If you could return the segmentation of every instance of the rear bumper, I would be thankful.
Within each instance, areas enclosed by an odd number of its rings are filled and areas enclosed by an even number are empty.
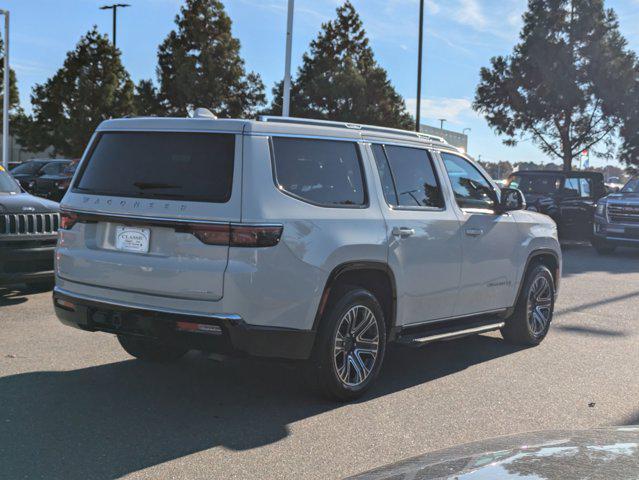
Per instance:
[[[33,238],[27,237],[20,238],[0,237],[0,285],[53,279],[54,273],[53,269],[56,235],[50,236]]]
[[[99,331],[117,334],[132,335],[154,338],[191,349],[227,354],[242,353],[254,356],[293,359],[309,359],[315,338],[315,331],[249,325],[239,315],[221,314],[194,315],[165,310],[153,310],[132,305],[91,300],[56,287],[53,293],[54,309],[59,320],[64,324],[87,331]],[[195,325],[203,325],[202,331],[195,331]]]

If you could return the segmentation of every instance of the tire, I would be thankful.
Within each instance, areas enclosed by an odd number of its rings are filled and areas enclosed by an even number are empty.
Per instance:
[[[341,401],[349,401],[360,397],[367,391],[377,378],[383,362],[386,346],[386,325],[382,308],[374,295],[365,289],[355,288],[344,291],[338,300],[329,306],[321,321],[317,344],[311,362],[311,373],[313,382],[323,395],[331,399]]]
[[[599,255],[606,255],[611,254],[615,251],[617,247],[606,242],[602,240],[596,239],[592,239],[591,244]]]
[[[117,337],[120,344],[127,353],[136,358],[141,360],[160,363],[165,363],[177,361],[185,355],[188,351],[187,349],[166,345],[153,340],[139,337],[124,335],[118,335]]]
[[[501,330],[503,338],[509,343],[524,346],[536,346],[544,339],[548,332],[554,311],[555,297],[555,283],[551,272],[545,265],[537,264],[530,267],[526,275],[514,312],[511,317],[506,320],[506,324]]]

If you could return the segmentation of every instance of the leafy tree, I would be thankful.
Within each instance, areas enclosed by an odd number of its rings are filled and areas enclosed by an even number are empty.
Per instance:
[[[304,54],[303,62],[291,87],[291,115],[301,117],[355,122],[402,128],[411,128],[413,124],[412,118],[407,111],[403,100],[391,84],[385,70],[377,64],[359,16],[350,1],[337,8],[337,18],[322,25],[322,29],[316,38],[310,43],[310,52]],[[273,90],[274,97],[269,113],[280,115],[282,111],[283,86],[281,81]]]
[[[135,92],[133,100],[135,113],[140,116],[161,116],[165,113],[160,102],[157,91],[151,80],[140,80],[135,87]]]
[[[171,31],[159,48],[158,57],[159,96],[168,114],[175,115],[185,115],[189,109],[196,107],[206,107],[221,117],[240,117],[253,116],[265,102],[264,86],[259,75],[245,72],[244,62],[239,54],[240,42],[231,35],[231,21],[220,0],[187,0],[176,17],[177,30]]]
[[[528,135],[547,154],[561,159],[564,170],[570,170],[574,159],[582,150],[596,148],[595,154],[601,157],[612,157],[616,134],[628,118],[629,92],[633,91],[636,75],[636,57],[627,50],[627,43],[619,32],[617,17],[613,11],[604,9],[603,0],[529,0],[520,39],[510,56],[492,58],[491,67],[481,69],[481,80],[476,93],[474,108],[484,114],[489,124],[497,133],[506,136],[506,145],[513,145]]]
[[[134,85],[120,61],[120,53],[105,36],[101,35],[95,27],[82,37],[74,50],[67,53],[63,66],[47,82],[34,86],[31,98],[34,113],[29,116],[22,116],[16,123],[17,132],[22,144],[30,151],[41,151],[52,145],[55,153],[71,158],[80,156],[98,124],[105,119],[129,115],[134,112],[133,101]]]
[[[9,77],[9,88],[10,92],[9,97],[9,108],[10,114],[19,110],[19,92],[18,92],[16,75],[14,70],[10,68]],[[3,82],[4,74],[4,41],[0,38],[0,60],[0,82]],[[0,125],[3,119],[3,112],[2,107],[4,99],[4,84],[0,83],[3,87],[0,87]]]

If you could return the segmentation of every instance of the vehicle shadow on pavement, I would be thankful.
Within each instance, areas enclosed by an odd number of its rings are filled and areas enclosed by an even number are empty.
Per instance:
[[[218,446],[234,450],[246,450],[276,442],[288,436],[288,424],[344,406],[315,397],[304,384],[302,370],[291,364],[269,363],[247,360],[215,362],[194,354],[173,365],[155,365],[133,360],[62,372],[32,372],[0,378],[0,468],[6,478],[112,479],[155,465]],[[458,372],[468,367],[512,353],[518,350],[495,337],[478,336],[437,344],[418,350],[397,347],[390,350],[381,378],[363,402]]]
[[[606,272],[616,274],[636,273],[639,269],[639,249],[623,248],[617,249],[614,253],[606,255],[599,255],[591,246],[582,244],[576,245],[566,245],[562,244],[563,262],[563,277],[585,273],[594,272]]]

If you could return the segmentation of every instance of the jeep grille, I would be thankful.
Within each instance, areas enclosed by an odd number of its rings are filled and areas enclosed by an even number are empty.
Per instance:
[[[60,217],[58,213],[29,213],[27,214],[8,214],[0,215],[0,235],[39,235],[37,234],[48,235],[55,234],[59,227]]]

